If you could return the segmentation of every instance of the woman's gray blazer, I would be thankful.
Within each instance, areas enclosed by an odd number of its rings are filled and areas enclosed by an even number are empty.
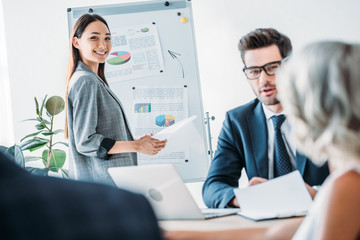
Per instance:
[[[121,141],[132,141],[133,139],[121,102],[105,83],[84,63],[78,61],[78,65],[71,79],[70,84],[67,101],[67,111],[69,142],[69,171],[70,177],[79,180],[94,182],[98,182],[115,185],[107,171],[109,167],[137,165],[137,157],[136,153],[125,153],[110,155],[106,154],[114,144],[114,140]]]

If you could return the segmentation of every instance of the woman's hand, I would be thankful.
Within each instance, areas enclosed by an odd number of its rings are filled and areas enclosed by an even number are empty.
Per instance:
[[[138,152],[149,155],[155,155],[165,147],[166,145],[167,140],[166,139],[161,141],[152,137],[154,135],[152,134],[148,135],[145,135],[134,141],[138,142],[137,143],[137,152]]]

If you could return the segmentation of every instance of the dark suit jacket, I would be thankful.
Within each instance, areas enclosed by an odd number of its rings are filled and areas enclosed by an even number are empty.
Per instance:
[[[13,239],[57,239],[61,240],[78,239],[126,239],[131,240],[162,239],[156,218],[149,203],[143,196],[109,186],[79,182],[51,177],[45,177],[32,175],[16,165],[4,154],[0,152],[0,238]]]
[[[251,102],[247,104],[234,109],[228,112],[218,139],[218,144],[213,161],[212,161],[208,175],[203,187],[203,200],[208,207],[217,208],[224,208],[234,196],[233,189],[238,187],[238,180],[241,175],[241,171],[244,167],[249,178],[256,177],[268,178],[268,146],[267,125],[261,102],[257,98]],[[321,167],[314,165],[311,161],[297,152],[296,157],[296,167],[302,175],[305,182],[312,186],[315,185],[321,185],[325,179],[329,174],[329,170],[327,164]]]

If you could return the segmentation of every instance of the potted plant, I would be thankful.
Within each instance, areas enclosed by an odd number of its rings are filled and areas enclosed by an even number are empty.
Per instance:
[[[63,168],[66,158],[66,151],[56,148],[56,145],[62,144],[68,148],[68,144],[60,141],[56,142],[54,136],[60,133],[64,133],[62,129],[54,129],[54,120],[55,116],[63,111],[65,107],[65,103],[62,97],[58,96],[53,96],[46,100],[47,96],[46,95],[40,106],[37,99],[35,96],[36,118],[28,119],[23,121],[35,121],[36,123],[35,127],[37,131],[27,135],[21,139],[20,149],[23,151],[29,150],[31,152],[38,150],[42,150],[41,156],[25,156],[25,162],[42,160],[44,168],[25,167],[27,170],[36,174],[43,175],[48,175],[49,171],[58,173],[60,170],[63,177],[68,178],[68,170],[64,169]],[[47,117],[43,116],[45,111]]]

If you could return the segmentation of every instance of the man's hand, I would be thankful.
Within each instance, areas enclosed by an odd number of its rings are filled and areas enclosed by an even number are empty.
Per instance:
[[[255,185],[261,183],[268,181],[267,179],[259,177],[253,177],[249,182],[249,186]],[[312,199],[314,199],[315,196],[317,192],[316,190],[306,183],[304,182],[307,189]]]
[[[268,181],[269,180],[264,178],[258,177],[253,177],[249,182],[249,186],[251,186],[261,183]]]
[[[267,181],[269,180],[264,178],[258,177],[253,177],[249,182],[249,186],[251,186],[262,183]],[[304,182],[307,189],[309,193],[312,198],[313,200],[317,192],[316,190],[306,183]],[[235,197],[226,205],[229,207],[235,207],[239,208],[239,205],[236,197]]]
[[[236,197],[234,197],[227,205],[227,207],[235,208],[239,208],[239,205]]]
[[[254,185],[267,181],[267,179],[258,177],[254,177],[249,181],[249,185],[251,186]],[[239,205],[236,197],[235,197],[226,205],[229,207],[239,208],[240,207]]]

